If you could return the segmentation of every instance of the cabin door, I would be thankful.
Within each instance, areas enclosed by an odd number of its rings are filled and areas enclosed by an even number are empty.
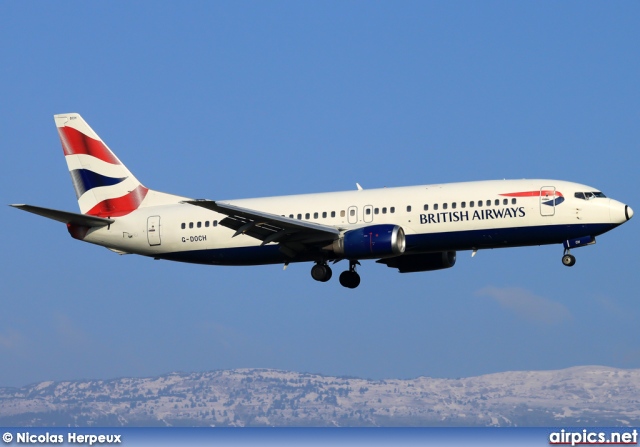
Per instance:
[[[551,186],[543,186],[540,191],[540,212],[542,216],[551,216],[555,215],[556,195],[556,191],[555,187]]]
[[[150,246],[156,246],[161,244],[160,229],[160,216],[150,216],[148,219],[147,229],[148,241]]]

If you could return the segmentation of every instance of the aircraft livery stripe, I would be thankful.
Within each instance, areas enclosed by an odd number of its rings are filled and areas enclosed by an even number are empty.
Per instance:
[[[149,191],[146,187],[139,185],[137,188],[124,196],[102,201],[85,213],[86,214],[102,217],[118,217],[126,215],[136,210],[144,199]]]
[[[108,163],[117,165],[121,164],[112,152],[106,146],[103,142],[92,138],[71,127],[62,127],[58,129],[65,156],[72,155],[85,154],[90,155]]]
[[[538,197],[543,195],[543,194],[547,195],[554,194],[559,197],[563,197],[562,193],[558,191],[548,190],[537,190],[535,191],[518,192],[510,193],[506,193],[500,194],[501,196],[514,197]]]
[[[75,189],[78,197],[82,196],[85,192],[97,187],[111,186],[120,183],[126,179],[126,177],[118,178],[108,177],[86,169],[77,169],[70,171]]]

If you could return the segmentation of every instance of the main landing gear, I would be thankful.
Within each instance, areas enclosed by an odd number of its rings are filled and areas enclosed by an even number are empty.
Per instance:
[[[570,254],[569,249],[565,249],[564,256],[563,254],[562,261],[563,265],[570,267],[576,264],[576,258],[572,255]]]
[[[323,282],[327,282],[332,276],[332,271],[330,267],[326,263],[322,262],[318,262],[312,267],[311,272],[312,277],[317,281]]]
[[[349,270],[345,271],[340,275],[339,280],[341,285],[347,288],[354,289],[360,284],[360,276],[355,270],[356,265],[360,265],[358,261],[349,260]],[[323,261],[315,263],[311,270],[311,275],[316,281],[327,282],[332,276],[332,269]]]
[[[360,262],[350,260],[349,270],[344,271],[339,278],[340,284],[344,287],[352,289],[356,288],[360,283],[360,278],[359,274],[355,270],[355,266]]]

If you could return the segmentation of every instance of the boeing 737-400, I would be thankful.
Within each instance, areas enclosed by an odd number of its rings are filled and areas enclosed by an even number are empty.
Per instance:
[[[80,214],[23,204],[10,205],[64,223],[73,238],[103,246],[119,254],[133,253],[159,259],[211,265],[254,265],[314,262],[310,275],[317,281],[326,282],[333,276],[329,263],[346,260],[350,266],[340,276],[340,285],[354,289],[361,281],[356,269],[360,260],[373,259],[402,273],[428,271],[449,268],[456,264],[456,251],[488,249],[563,243],[562,263],[569,267],[576,263],[570,249],[595,243],[595,238],[629,220],[634,214],[629,206],[607,197],[597,188],[561,180],[498,180],[362,190],[360,186],[351,191],[235,200],[199,200],[155,191],[142,185],[83,119],[78,113],[54,115],[66,160],[79,203]]]

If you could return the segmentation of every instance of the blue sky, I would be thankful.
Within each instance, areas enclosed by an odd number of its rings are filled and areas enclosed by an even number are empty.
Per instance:
[[[2,204],[25,203],[76,211],[77,204],[51,115],[78,111],[147,187],[196,198],[225,199],[354,189],[357,181],[366,188],[502,178],[557,178],[588,184],[640,210],[638,180],[640,128],[640,5],[636,2],[359,2],[70,2],[0,2],[0,140]],[[460,377],[511,370],[552,369],[594,364],[626,368],[640,368],[639,238],[636,219],[598,239],[597,245],[576,250],[577,265],[570,269],[561,265],[562,246],[538,247],[459,253],[457,266],[446,271],[403,275],[369,260],[361,266],[362,285],[356,290],[343,289],[335,279],[323,285],[310,279],[310,264],[238,268],[195,266],[115,254],[71,239],[62,224],[0,206],[0,226],[3,236],[0,311],[0,386],[25,385],[34,381],[155,375],[167,372],[259,367],[373,378]]]

